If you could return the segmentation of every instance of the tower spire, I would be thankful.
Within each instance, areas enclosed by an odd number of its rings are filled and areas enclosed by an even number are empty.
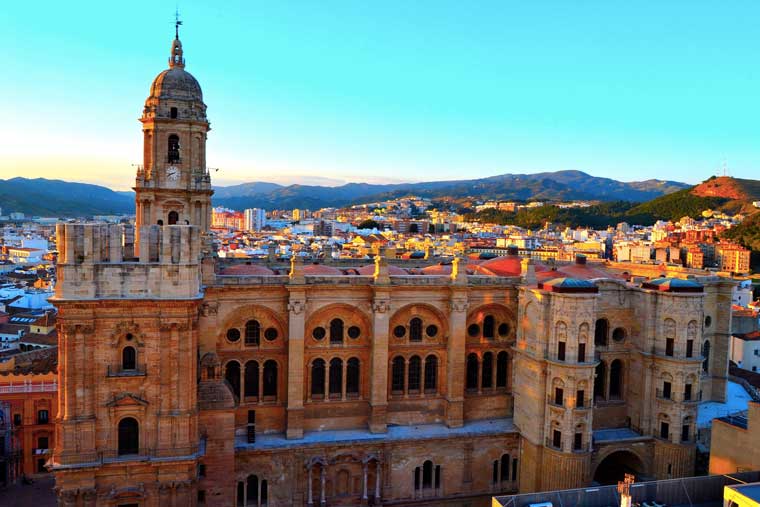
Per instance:
[[[175,38],[172,43],[171,55],[169,59],[169,67],[172,68],[176,67],[183,68],[185,64],[182,47],[178,34],[179,26],[183,24],[179,17],[178,8],[175,12]]]

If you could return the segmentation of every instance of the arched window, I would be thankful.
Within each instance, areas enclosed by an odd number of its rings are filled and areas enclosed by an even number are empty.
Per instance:
[[[484,388],[489,388],[493,387],[493,355],[490,351],[483,354],[482,363],[482,373],[481,386]]]
[[[346,382],[346,391],[347,395],[358,395],[360,387],[360,362],[358,358],[351,358],[347,361]]]
[[[131,346],[126,346],[122,351],[122,370],[136,370],[136,353],[135,348]]]
[[[177,211],[170,211],[168,214],[168,225],[176,225],[179,219],[179,215]]]
[[[343,337],[344,325],[342,319],[333,319],[330,323],[330,343],[343,343]]]
[[[260,336],[261,326],[257,320],[248,320],[245,325],[245,345],[249,345],[258,346],[260,342]]]
[[[424,380],[424,388],[426,392],[435,392],[437,389],[437,357],[434,355],[428,355],[425,361]]]
[[[263,396],[269,396],[276,397],[277,395],[278,371],[277,363],[273,360],[268,360],[264,363],[263,374]]]
[[[239,398],[241,393],[240,392],[240,364],[235,361],[230,361],[225,367],[225,378],[232,388],[232,392]]]
[[[608,340],[608,335],[609,325],[607,319],[597,319],[595,326],[595,337],[594,341],[596,346],[607,346]]]
[[[501,458],[500,463],[501,467],[500,474],[500,481],[508,481],[510,478],[510,454],[504,454]]]
[[[262,480],[261,482],[260,501],[260,505],[265,506],[268,502],[268,484],[267,480]]]
[[[245,363],[244,376],[244,396],[249,397],[259,397],[259,364],[255,361],[249,361]]]
[[[257,475],[250,475],[247,479],[247,498],[246,505],[251,506],[257,506],[259,499],[259,481]]]
[[[392,384],[391,388],[393,392],[400,393],[404,391],[405,379],[405,362],[403,357],[398,356],[393,359],[392,364],[392,371],[391,378]]]
[[[486,315],[483,322],[483,337],[489,339],[493,339],[495,335],[495,323],[493,315]]]
[[[606,370],[605,363],[601,360],[595,369],[594,390],[594,395],[595,399],[605,399],[605,392]]]
[[[422,320],[416,317],[411,319],[410,324],[410,341],[416,342],[422,341]]]
[[[433,464],[431,460],[427,460],[423,463],[422,472],[422,485],[423,489],[428,488],[433,488]]]
[[[621,360],[617,359],[610,364],[610,377],[609,394],[611,399],[620,399],[622,396],[623,372],[623,365]]]
[[[409,361],[408,374],[408,383],[407,388],[409,392],[415,391],[419,391],[420,387],[421,373],[421,361],[420,357],[415,355],[411,357]]]
[[[710,349],[711,347],[709,340],[706,340],[703,345],[702,350],[702,355],[704,358],[702,366],[704,372],[709,372]]]
[[[507,351],[500,351],[497,356],[496,377],[496,387],[498,388],[507,387],[508,375],[508,363],[509,359]]]
[[[316,359],[312,362],[311,375],[311,392],[312,396],[323,396],[325,393],[324,389],[325,383],[325,361],[322,359]]]
[[[466,367],[466,389],[471,390],[477,390],[478,386],[478,370],[479,368],[477,354],[472,353],[467,356]]]
[[[168,138],[168,145],[167,162],[170,163],[180,162],[180,142],[179,137],[175,134],[171,134]]]
[[[338,358],[334,358],[330,360],[329,367],[329,394],[340,396],[342,392],[343,366],[342,360]]]
[[[118,455],[139,454],[139,425],[136,419],[130,417],[126,417],[119,422],[118,427]]]

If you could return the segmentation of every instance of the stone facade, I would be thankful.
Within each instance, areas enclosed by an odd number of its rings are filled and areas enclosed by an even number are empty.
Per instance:
[[[61,504],[66,506],[307,505],[486,505],[491,494],[588,485],[607,461],[627,452],[636,458],[637,474],[660,478],[692,474],[696,399],[725,397],[732,283],[717,279],[659,285],[594,277],[594,281],[537,278],[534,267],[528,260],[511,276],[467,275],[456,259],[449,275],[392,275],[383,257],[378,255],[373,275],[321,275],[294,261],[289,275],[223,274],[208,247],[210,184],[205,175],[205,110],[195,78],[161,73],[146,104],[146,166],[138,171],[137,227],[67,224],[58,227],[59,260],[55,302],[59,309],[59,407],[52,467]],[[180,136],[180,146],[200,141],[171,184],[165,183],[164,138]],[[178,39],[173,45],[170,73],[184,63]],[[155,181],[148,192],[141,182]],[[625,438],[607,438],[618,430]]]

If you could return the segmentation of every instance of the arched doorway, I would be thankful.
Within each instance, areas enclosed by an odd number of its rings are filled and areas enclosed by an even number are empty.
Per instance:
[[[612,453],[603,459],[598,465],[594,474],[594,483],[601,485],[614,485],[623,480],[626,473],[633,474],[637,482],[641,481],[645,476],[645,466],[639,457],[630,451],[620,450]]]

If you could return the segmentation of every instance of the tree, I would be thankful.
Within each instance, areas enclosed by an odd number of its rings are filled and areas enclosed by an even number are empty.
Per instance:
[[[367,219],[358,224],[357,228],[362,229],[380,229],[380,224],[376,221],[371,219]]]

